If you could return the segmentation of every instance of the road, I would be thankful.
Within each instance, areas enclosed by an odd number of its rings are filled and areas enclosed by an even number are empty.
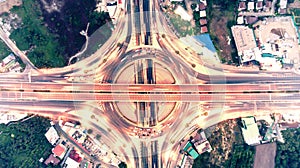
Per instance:
[[[145,0],[130,0],[124,2],[126,9],[120,12],[120,16],[110,39],[95,52],[88,57],[73,64],[62,68],[44,69],[37,70],[28,59],[4,33],[1,29],[0,34],[6,43],[26,64],[28,70],[21,74],[0,74],[0,111],[9,111],[30,113],[61,118],[79,120],[84,127],[92,129],[102,135],[102,141],[106,144],[131,167],[176,167],[176,157],[179,151],[178,146],[180,141],[198,128],[205,128],[227,119],[253,115],[264,115],[272,113],[283,113],[287,111],[297,112],[300,106],[300,75],[293,70],[275,71],[257,71],[240,69],[215,63],[213,64],[203,62],[197,54],[184,46],[176,37],[170,29],[165,17],[160,11],[159,1]],[[138,116],[136,121],[129,120],[130,116]],[[125,113],[122,107],[126,107]]]

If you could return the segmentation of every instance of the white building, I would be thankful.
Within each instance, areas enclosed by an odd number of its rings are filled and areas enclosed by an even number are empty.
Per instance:
[[[287,7],[287,0],[280,0],[280,4],[279,4],[281,9],[286,9]]]
[[[250,11],[254,10],[255,6],[254,2],[248,2],[248,7],[246,8]]]
[[[53,126],[51,127],[50,128],[45,134],[45,136],[49,142],[50,143],[53,145],[56,143],[59,138],[59,136],[57,132]]]

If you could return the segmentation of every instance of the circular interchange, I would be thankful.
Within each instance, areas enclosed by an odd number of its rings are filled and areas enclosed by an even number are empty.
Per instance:
[[[188,83],[188,79],[184,78],[181,74],[182,73],[171,58],[161,51],[153,48],[147,48],[139,48],[132,50],[121,56],[112,63],[110,67],[111,69],[107,74],[104,81],[115,84],[123,84],[127,85],[134,84],[175,84]],[[173,113],[178,113],[183,103],[175,102],[158,102],[154,100],[150,102],[138,102],[130,101],[129,91],[127,91],[129,101],[125,102],[114,102],[104,103],[104,106],[110,109],[111,115],[111,119],[127,131],[131,136],[142,137],[158,137],[162,132],[166,132],[167,127],[173,124],[174,121],[172,116],[177,116]],[[112,85],[112,90],[117,90],[118,85]],[[151,92],[144,91],[145,94],[151,94]],[[164,98],[163,94],[160,98]]]

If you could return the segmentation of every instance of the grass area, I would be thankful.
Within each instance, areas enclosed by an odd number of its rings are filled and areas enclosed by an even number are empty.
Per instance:
[[[2,59],[3,59],[11,53],[11,51],[1,39],[0,42],[0,63]]]
[[[40,68],[45,67],[60,67],[64,66],[66,62],[63,56],[63,46],[60,46],[57,41],[55,35],[51,34],[43,22],[42,12],[39,5],[38,1],[34,0],[23,1],[23,4],[20,6],[12,8],[12,12],[18,14],[18,16],[22,18],[23,23],[22,27],[12,32],[10,38],[16,41],[17,46],[22,50],[30,50],[28,53],[28,57],[36,66]]]
[[[244,144],[242,136],[241,131],[238,125],[238,120],[230,120],[220,123],[213,127],[205,130],[206,135],[212,135],[208,137],[208,141],[210,142],[213,149],[210,153],[205,153],[201,155],[196,159],[194,163],[193,168],[200,168],[223,167],[252,167],[254,159],[254,148]]]
[[[16,167],[20,168],[35,167],[44,167],[46,166],[39,162],[40,157],[46,158],[50,155],[52,147],[50,143],[47,140],[44,135],[47,129],[50,125],[49,120],[44,118],[38,117],[34,117],[32,118],[21,123],[21,122],[7,126],[3,124],[0,124],[0,131],[2,132],[0,135],[0,159],[1,167]]]
[[[194,31],[194,30],[190,22],[183,20],[182,20],[180,16],[175,14],[168,14],[169,17],[172,24],[181,37],[184,37],[188,35],[193,35]]]

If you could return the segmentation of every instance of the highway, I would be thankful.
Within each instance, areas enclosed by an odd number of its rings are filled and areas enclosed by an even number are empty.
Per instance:
[[[26,56],[6,35],[0,28],[0,37],[27,66],[23,74],[0,74],[0,111],[10,111],[28,113],[67,119],[74,119],[80,121],[84,127],[92,129],[102,135],[102,141],[106,144],[119,156],[123,157],[129,168],[147,168],[176,167],[176,157],[179,153],[178,145],[180,141],[198,128],[205,128],[227,119],[253,115],[266,115],[272,113],[297,112],[300,106],[300,75],[293,70],[273,71],[260,71],[246,70],[224,65],[203,62],[200,56],[189,50],[180,42],[169,27],[164,15],[160,10],[159,1],[151,0],[130,0],[125,2],[125,9],[121,11],[113,32],[109,40],[87,58],[63,68],[43,69],[36,69]],[[89,43],[85,48],[87,52],[94,46]],[[97,39],[97,37],[85,37],[89,39]]]

